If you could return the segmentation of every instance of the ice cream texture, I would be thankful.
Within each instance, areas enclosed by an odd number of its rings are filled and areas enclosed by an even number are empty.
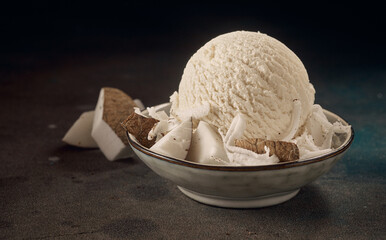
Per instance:
[[[307,72],[302,62],[291,50],[278,40],[260,32],[238,31],[221,35],[211,40],[198,50],[189,60],[184,70],[178,91],[171,96],[171,116],[181,120],[191,117],[197,122],[202,120],[216,127],[225,135],[237,114],[242,114],[246,121],[246,130],[243,137],[280,140],[289,135],[292,128],[303,125],[310,114],[314,103],[315,89],[309,81]],[[293,116],[295,111],[297,116]]]

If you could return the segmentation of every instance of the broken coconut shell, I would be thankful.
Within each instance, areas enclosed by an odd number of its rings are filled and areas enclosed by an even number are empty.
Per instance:
[[[279,158],[280,162],[285,162],[294,161],[299,159],[299,150],[296,144],[288,142],[282,141],[278,141],[268,140],[257,138],[250,138],[246,139],[235,139],[235,146],[243,148],[252,151],[258,154],[262,154],[266,153],[264,147],[266,146],[270,149],[269,156],[271,156],[274,154]]]
[[[128,141],[124,130],[120,125],[120,124],[124,118],[134,112],[134,107],[138,107],[137,106],[130,96],[129,96],[122,91],[115,88],[105,87],[103,88],[104,92],[103,114],[102,118],[111,128],[117,135],[125,145],[128,145]]]
[[[147,118],[138,114],[134,112],[126,118],[121,124],[123,128],[122,128],[131,134],[144,146],[148,148],[149,148],[154,145],[156,140],[155,138],[151,140],[148,139],[148,135],[150,131],[154,126],[155,124],[159,122],[159,121],[153,118]]]

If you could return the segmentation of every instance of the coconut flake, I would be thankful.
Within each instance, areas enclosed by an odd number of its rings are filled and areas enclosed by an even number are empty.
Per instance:
[[[170,117],[165,113],[167,112],[160,110],[162,111],[156,111],[158,110],[154,107],[148,107],[147,109],[150,117],[151,117],[160,121],[165,120],[166,120]]]
[[[302,134],[291,141],[298,145],[301,160],[325,154],[332,151],[332,149],[340,146],[346,140],[352,126],[345,126],[339,121],[333,123],[329,122],[320,105],[316,104],[313,106],[311,114],[307,120],[305,124],[305,128]]]
[[[150,149],[155,152],[168,156],[183,159],[185,159],[189,150],[191,141],[192,131],[192,123],[190,119],[188,121],[184,121],[167,134],[159,141],[154,144]]]
[[[219,131],[223,139],[226,152],[229,159],[229,165],[264,165],[271,164],[279,162],[279,160],[276,155],[269,156],[269,148],[265,148],[266,153],[262,154],[258,154],[252,151],[242,148],[235,146],[235,140],[243,135],[246,128],[246,122],[241,113],[239,113],[233,120],[226,135],[224,137],[223,132]]]
[[[291,124],[288,133],[280,140],[285,141],[290,141],[294,137],[298,130],[300,126],[300,122],[302,110],[300,101],[298,99],[294,99],[293,102],[293,109],[291,117]]]
[[[156,124],[154,126],[149,133],[148,138],[149,140],[156,139],[155,141],[157,142],[168,133],[171,131],[181,123],[177,120],[172,118],[168,118],[167,120],[162,120],[160,121]]]
[[[143,103],[140,99],[135,99],[133,100],[136,105],[140,110],[144,110],[145,108],[144,104]]]

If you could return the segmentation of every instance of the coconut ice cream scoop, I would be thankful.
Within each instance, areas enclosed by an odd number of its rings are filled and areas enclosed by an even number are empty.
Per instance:
[[[202,120],[218,128],[222,133],[226,133],[236,115],[240,113],[246,118],[246,130],[243,137],[281,140],[290,133],[296,123],[297,127],[302,126],[311,112],[314,101],[315,89],[309,81],[307,72],[301,60],[287,47],[279,41],[265,34],[259,32],[237,31],[218,36],[207,43],[192,56],[185,67],[178,91],[171,96],[172,105],[171,110],[172,116],[182,120],[192,116],[196,122]]]

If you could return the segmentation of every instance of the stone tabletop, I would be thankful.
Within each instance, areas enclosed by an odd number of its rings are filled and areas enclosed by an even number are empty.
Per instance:
[[[383,239],[386,235],[386,139],[386,104],[386,72],[383,58],[385,50],[381,41],[358,36],[353,26],[345,26],[347,20],[339,25],[315,23],[316,29],[311,29],[309,24],[301,24],[302,16],[295,20],[273,20],[246,10],[233,15],[222,14],[212,15],[209,10],[197,15],[191,10],[187,16],[180,14],[166,17],[153,8],[149,22],[136,23],[134,17],[91,17],[87,19],[75,16],[67,17],[63,14],[56,18],[47,17],[19,19],[10,15],[7,24],[1,23],[6,37],[2,39],[0,65],[0,239]],[[347,120],[355,129],[355,139],[350,149],[330,172],[303,188],[296,197],[280,205],[258,209],[229,209],[208,206],[194,201],[182,194],[173,183],[158,176],[136,157],[109,162],[98,149],[82,149],[66,145],[61,140],[65,133],[82,112],[94,109],[101,86],[117,87],[148,106],[168,101],[171,94],[176,90],[185,64],[191,55],[203,44],[219,34],[240,29],[264,32],[287,44],[302,60],[317,91],[316,102]],[[335,34],[333,39],[321,33],[331,27]],[[356,47],[363,43],[367,44],[365,49]],[[308,14],[304,18],[317,19]]]

